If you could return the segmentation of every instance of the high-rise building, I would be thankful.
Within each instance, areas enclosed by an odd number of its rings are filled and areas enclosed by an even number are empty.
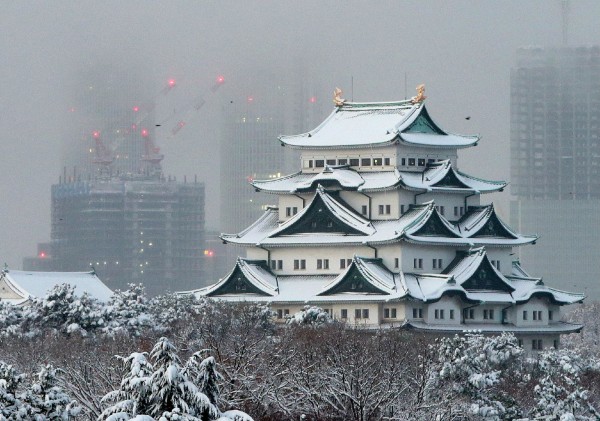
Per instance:
[[[335,318],[356,327],[371,328],[404,327],[432,333],[456,333],[472,329],[491,334],[507,331],[515,333],[526,350],[533,351],[559,346],[559,335],[580,330],[581,326],[560,321],[560,306],[583,301],[584,294],[570,293],[547,287],[541,279],[529,276],[514,258],[514,252],[537,241],[537,236],[520,234],[502,221],[492,205],[480,205],[480,195],[500,191],[506,186],[506,182],[483,180],[458,170],[458,150],[476,145],[481,138],[448,133],[435,123],[425,108],[424,87],[420,85],[418,95],[407,101],[359,103],[345,101],[337,91],[336,107],[329,117],[314,129],[302,134],[279,137],[280,144],[300,152],[300,171],[284,176],[252,181],[252,188],[275,197],[277,205],[266,209],[256,221],[236,234],[222,234],[222,241],[245,249],[246,257],[237,259],[230,272],[218,282],[194,293],[227,301],[269,302],[279,323],[308,305],[318,305]]]
[[[600,247],[596,239],[600,237],[600,215],[597,211],[600,205],[600,46],[583,47],[540,48],[536,47],[522,48],[517,51],[517,62],[511,73],[511,190],[516,199],[511,202],[511,222],[520,229],[540,234],[543,239],[537,246],[520,250],[520,258],[532,271],[543,276],[546,281],[558,287],[572,287],[583,291],[592,298],[600,299],[600,284],[596,280],[600,267]]]
[[[170,180],[141,177],[137,178],[118,178],[63,182],[52,186],[51,242],[39,246],[38,257],[24,260],[25,269],[38,269],[62,271],[82,271],[92,266],[100,278],[112,289],[125,289],[128,283],[143,283],[151,296],[170,291],[189,290],[200,283],[203,278],[202,269],[204,245],[204,185],[198,182],[180,183]]]

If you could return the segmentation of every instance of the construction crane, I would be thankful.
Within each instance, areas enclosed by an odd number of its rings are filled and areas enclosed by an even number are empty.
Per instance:
[[[144,147],[145,153],[142,157],[142,161],[148,162],[150,164],[152,173],[160,173],[161,171],[160,163],[164,158],[164,154],[160,154],[160,148],[155,145],[150,134],[149,130],[145,128],[141,130],[141,134],[144,140]]]
[[[100,131],[94,131],[92,134],[95,144],[95,157],[93,160],[93,162],[100,165],[101,167],[106,168],[114,161],[114,157],[112,151],[109,150],[104,144],[101,137]]]

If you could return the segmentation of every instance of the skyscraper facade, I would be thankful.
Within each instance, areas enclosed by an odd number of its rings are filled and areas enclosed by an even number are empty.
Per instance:
[[[583,47],[540,48],[536,47],[522,48],[517,51],[517,62],[511,73],[511,191],[515,198],[511,205],[511,222],[521,230],[539,233],[543,238],[539,245],[520,251],[520,257],[532,271],[544,275],[545,280],[556,286],[572,286],[594,298],[600,298],[600,284],[594,280],[600,270],[600,262],[597,258],[600,248],[596,240],[600,235],[600,217],[597,210],[600,205],[600,81],[600,46]]]

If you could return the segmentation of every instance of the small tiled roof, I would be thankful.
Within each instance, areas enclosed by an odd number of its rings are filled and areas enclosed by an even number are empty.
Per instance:
[[[289,136],[280,136],[281,143],[294,148],[313,149],[323,149],[358,148],[387,146],[397,142],[401,142],[417,146],[422,146],[444,148],[458,148],[472,146],[479,140],[479,136],[464,136],[452,134],[443,131],[431,121],[425,107],[422,103],[413,104],[410,100],[392,102],[364,103],[345,102],[341,107],[336,107],[328,118],[316,128],[307,133]],[[414,127],[419,120],[425,120],[433,130],[422,130]]]

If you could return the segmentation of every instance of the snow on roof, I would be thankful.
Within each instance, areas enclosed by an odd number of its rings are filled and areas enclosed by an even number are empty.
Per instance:
[[[79,296],[86,292],[92,297],[104,302],[108,301],[113,293],[97,276],[94,272],[44,272],[32,271],[6,270],[1,274],[11,287],[26,299],[33,298],[43,298],[50,289],[57,285],[64,284],[68,284],[75,287],[75,293]]]
[[[538,236],[523,236],[515,233],[516,238],[506,238],[494,236],[471,237],[479,231],[459,229],[439,214],[433,201],[420,205],[413,205],[399,219],[378,221],[369,221],[349,209],[322,189],[320,189],[315,197],[319,196],[332,214],[350,228],[362,233],[362,235],[350,235],[338,232],[315,232],[311,231],[289,234],[285,231],[303,219],[314,201],[284,223],[278,224],[279,215],[276,208],[269,209],[252,225],[238,234],[222,234],[221,238],[228,243],[244,245],[260,245],[273,247],[288,246],[335,245],[358,245],[368,243],[380,244],[399,241],[403,239],[409,242],[424,244],[471,246],[477,245],[512,246],[530,243],[536,241]],[[433,217],[433,222],[443,233],[433,234],[425,234],[422,230]]]
[[[428,324],[422,321],[414,320],[408,320],[403,326],[406,328],[413,328],[419,330],[435,332],[470,332],[468,331],[487,333],[513,332],[518,333],[568,333],[579,332],[583,327],[583,325],[564,322],[557,322],[546,325],[522,326],[517,326],[507,323],[468,323],[457,325],[443,324]]]
[[[497,191],[506,187],[507,183],[503,181],[490,181],[481,179],[465,174],[454,169],[450,160],[444,160],[428,164],[426,168],[423,172],[400,172],[402,179],[402,183],[407,189],[435,191],[438,192],[463,192],[468,191],[480,193],[485,193]]]
[[[218,282],[201,290],[203,295],[209,296],[220,291],[226,291],[225,294],[230,294],[237,288],[227,288],[227,284],[233,282],[238,281],[233,279],[236,271],[240,270],[245,279],[261,293],[270,296],[277,294],[278,289],[276,276],[267,268],[265,261],[253,260],[238,258],[235,266],[232,271]],[[237,292],[246,295],[254,295],[257,293],[246,290],[247,292]]]
[[[405,132],[421,114],[428,117],[425,106],[420,103],[413,104],[409,99],[404,101],[377,103],[362,103],[346,102],[341,106],[335,108],[328,118],[315,129],[307,133],[289,136],[280,136],[280,141],[285,145],[296,148],[318,149],[339,148],[358,148],[390,145],[399,140],[415,145],[434,147],[464,147],[473,145],[479,140],[479,136],[464,136],[448,134],[440,130],[436,133],[423,133]]]
[[[328,166],[320,173],[304,173],[300,172],[275,179],[269,180],[256,180],[252,182],[253,186],[257,189],[269,193],[292,193],[308,191],[314,191],[320,183],[322,185],[335,181],[341,189],[346,190],[370,191],[393,188],[400,182],[401,177],[399,171],[365,172],[361,173],[347,166]]]

